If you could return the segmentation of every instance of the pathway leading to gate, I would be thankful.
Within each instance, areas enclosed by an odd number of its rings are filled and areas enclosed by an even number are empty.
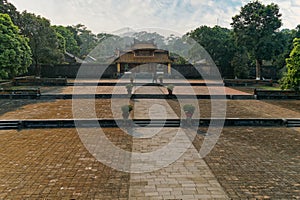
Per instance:
[[[198,153],[194,146],[190,144],[181,157],[165,167],[155,171],[142,173],[132,173],[130,177],[129,199],[135,200],[136,199],[228,199],[227,195],[203,159],[200,158]],[[191,143],[187,134],[187,130],[179,128],[152,128],[148,127],[134,129],[133,134],[133,142],[132,151],[138,153],[144,153],[156,151],[169,144],[174,137],[179,134],[180,135],[179,144]],[[152,118],[150,119],[161,118],[163,114],[169,118],[178,118],[167,102],[162,100],[147,100],[141,99],[135,103],[134,118]],[[169,159],[162,155],[155,161],[150,161],[146,159],[131,159],[131,171],[143,170],[149,169],[149,165],[156,167]],[[168,147],[168,152],[180,153],[176,145],[172,145]],[[151,87],[151,91],[147,92],[163,93],[159,87]]]

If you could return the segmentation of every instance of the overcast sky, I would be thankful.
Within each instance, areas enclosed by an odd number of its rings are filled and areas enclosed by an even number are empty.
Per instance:
[[[75,25],[80,23],[85,25],[95,33],[105,32],[110,33],[120,29],[128,27],[133,29],[148,28],[155,28],[168,29],[183,34],[202,25],[206,25],[213,26],[217,24],[221,26],[229,28],[232,16],[238,14],[242,5],[246,4],[249,0],[46,0],[8,0],[13,3],[19,11],[26,10],[50,19],[51,23],[57,25]],[[279,5],[282,14],[283,28],[295,28],[300,22],[300,0],[262,0],[261,2],[268,4],[273,2]]]

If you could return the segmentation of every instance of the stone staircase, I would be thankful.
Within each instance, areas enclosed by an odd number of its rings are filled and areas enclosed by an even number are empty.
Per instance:
[[[15,129],[19,129],[20,124],[19,121],[0,121],[0,130],[8,130]]]

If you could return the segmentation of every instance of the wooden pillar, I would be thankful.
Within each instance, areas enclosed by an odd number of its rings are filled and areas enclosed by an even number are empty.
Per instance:
[[[117,63],[117,73],[121,73],[121,64],[119,63]]]
[[[168,74],[171,75],[171,63],[168,63]]]

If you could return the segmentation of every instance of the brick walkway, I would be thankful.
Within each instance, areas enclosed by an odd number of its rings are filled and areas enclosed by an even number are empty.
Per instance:
[[[235,127],[225,128],[217,144],[213,150],[204,160],[199,158],[197,151],[194,146],[199,149],[204,135],[197,135],[195,141],[179,159],[164,168],[152,172],[134,173],[119,172],[97,161],[84,147],[77,134],[75,129],[39,129],[16,131],[0,131],[0,199],[100,199],[209,199],[213,198],[220,199],[300,199],[300,159],[299,155],[300,143],[300,129],[272,128]],[[107,128],[104,133],[113,144],[127,151],[132,151],[136,153],[149,153],[160,149],[170,143],[178,131],[182,135],[180,145],[189,144],[188,137],[191,133],[180,129],[165,128],[161,129],[143,128],[134,129],[131,133],[134,137],[123,133],[120,129]],[[72,101],[68,100],[45,101],[37,100],[15,100],[10,101],[0,100],[1,112],[12,111],[0,116],[1,119],[11,119],[72,118]],[[256,118],[300,117],[300,101],[263,101],[246,100],[242,101],[228,101],[228,108],[227,117]],[[176,118],[181,112],[177,102],[172,100],[139,100],[134,102],[136,109],[132,115],[136,118],[160,118],[163,114],[168,118]],[[136,157],[131,159],[131,169],[136,171],[141,168],[148,169],[151,165],[156,167],[172,158],[162,154],[156,161]],[[113,117],[110,108],[110,100],[96,100],[97,117]],[[209,100],[199,100],[201,117],[209,117],[210,107]],[[181,153],[180,148],[171,145],[167,153]],[[154,87],[147,87],[149,93],[156,93],[167,92]],[[90,110],[84,108],[88,118]],[[136,92],[144,93],[146,89],[142,89]],[[121,117],[119,108],[117,118]],[[118,92],[125,92],[120,87]],[[108,157],[114,154],[107,152]],[[107,87],[107,92],[112,90]]]
[[[152,172],[136,173],[132,173],[130,178],[129,199],[135,200],[138,199],[214,199],[212,198],[224,199],[228,198],[226,194],[214,176],[205,162],[199,156],[199,154],[193,145],[190,145],[190,140],[182,128],[164,128],[160,129],[147,127],[149,128],[138,128],[135,132],[140,133],[139,137],[133,137],[132,147],[132,151],[138,153],[148,153],[162,150],[167,145],[167,149],[159,156],[154,156],[158,160],[153,160],[153,156],[148,158],[146,154],[139,159],[135,159],[131,161],[133,171],[144,169],[150,171],[151,167],[155,168],[166,163],[171,162],[167,166],[158,170]],[[135,111],[134,116],[138,118],[163,118],[166,114],[168,118],[178,118],[166,101],[162,100],[144,100],[142,99],[135,103]],[[175,136],[181,135],[176,141],[176,144],[168,145]],[[154,92],[158,93],[162,90],[153,87]],[[172,160],[174,155],[178,154],[178,159]]]
[[[239,127],[234,127],[230,128],[224,128],[222,134],[213,150],[205,159],[212,171],[228,194],[231,199],[300,199],[300,158],[299,154],[300,144],[300,129],[286,128],[267,128],[247,127],[243,128]],[[194,143],[198,149],[202,143],[203,136],[197,135],[199,141]]]
[[[82,144],[75,129],[33,129],[35,130],[9,131],[0,131],[0,200],[47,199],[48,200],[61,199],[87,199],[110,200],[120,199],[124,200],[128,199],[130,174],[118,171],[104,165],[96,160],[85,148]],[[131,138],[118,129],[106,129],[106,136],[116,145],[128,151],[131,151]]]
[[[127,92],[125,86],[120,86],[115,86],[79,86],[55,87],[51,90],[47,89],[50,87],[46,87],[45,94],[50,93],[74,94],[72,93],[80,94],[96,94],[94,93],[103,94],[126,94]],[[191,87],[183,86],[175,86],[173,93],[178,95],[183,94],[191,94],[208,95],[212,92],[217,92],[219,89],[219,87],[210,86],[210,91],[207,86],[189,86]],[[166,87],[160,87],[163,92],[161,93],[156,93],[155,87],[151,87],[147,86],[148,87],[138,87],[145,89],[134,92],[137,94],[168,94]],[[129,79],[119,80],[115,79],[109,80],[98,80],[67,80],[70,82],[91,82],[98,83],[96,82],[109,83],[109,82],[116,83],[130,83]],[[204,80],[192,80],[170,79],[166,79],[164,82],[165,85],[176,82],[177,83],[204,83]],[[224,87],[225,93],[229,95],[246,95],[250,93],[243,92],[229,87]],[[152,82],[152,79],[139,79],[134,81],[139,83],[143,83],[147,84]]]
[[[173,163],[159,170],[152,172],[135,174],[137,173],[132,173],[130,177],[129,198],[134,200],[137,199],[227,199],[228,197],[216,179],[203,159],[200,159],[199,154],[192,144],[181,157]],[[170,139],[173,138],[178,130],[174,129],[169,130],[164,129],[158,134],[161,135],[148,139],[133,139],[133,152],[151,152],[162,148],[158,145],[167,145]],[[169,150],[175,154],[178,148],[172,145]],[[165,157],[161,157],[158,161],[164,162]],[[144,163],[148,166],[147,159]],[[144,166],[140,162],[139,165]],[[178,141],[182,144],[183,141]],[[187,137],[185,140],[189,140]]]
[[[125,86],[87,86],[89,87],[83,86],[69,86],[65,87],[53,87],[53,90],[45,92],[43,93],[46,94],[60,93],[65,94],[71,94],[75,91],[76,94],[127,94],[127,90],[126,90]],[[182,95],[183,94],[207,95],[209,95],[210,94],[207,86],[192,86],[187,90],[187,86],[175,86],[174,89],[174,94]],[[225,94],[232,95],[249,95],[249,93],[242,92],[231,88],[225,87]],[[140,90],[135,94],[157,94],[153,88],[154,87],[148,86],[143,86],[145,87],[139,86],[145,89],[144,90]],[[165,87],[161,87],[163,94],[168,94],[167,90]],[[216,90],[219,88],[217,87],[210,87],[212,91]]]
[[[72,107],[72,100],[58,100],[52,101],[30,100],[9,100],[11,101],[4,100],[0,100],[1,112],[5,114],[0,115],[0,119],[51,119],[64,118],[68,119],[73,118]],[[278,101],[280,102],[271,101],[241,100],[229,100],[227,103],[227,109],[226,114],[228,118],[300,118],[300,102],[296,100]],[[94,106],[89,107],[89,109],[96,107],[97,118],[113,118],[112,108],[117,118],[122,118],[119,107],[111,106],[111,99],[97,99]],[[199,100],[198,103],[200,110],[200,118],[210,118],[211,110],[210,100]],[[176,100],[167,100],[168,104],[174,109],[179,117],[182,111],[182,110]],[[153,105],[153,101],[144,99],[142,102],[141,100],[136,101],[136,105],[140,104],[144,104],[149,106]],[[116,104],[120,103],[125,105],[125,101],[115,99],[112,103]],[[86,114],[85,118],[92,117],[90,112],[85,112]],[[158,105],[164,100],[156,100]],[[192,101],[184,100],[183,103],[189,103]],[[136,118],[143,117],[137,115]],[[84,108],[88,111],[88,108]],[[166,111],[170,113],[170,110]]]

